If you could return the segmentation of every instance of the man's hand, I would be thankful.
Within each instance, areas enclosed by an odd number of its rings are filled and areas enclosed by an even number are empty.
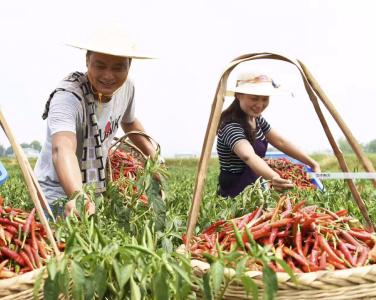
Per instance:
[[[79,216],[79,214],[76,208],[76,199],[75,199],[68,201],[65,205],[64,212],[65,216],[69,216],[72,212],[77,216]],[[88,216],[89,216],[95,213],[95,203],[93,202],[87,197],[87,198],[85,201],[85,210]]]

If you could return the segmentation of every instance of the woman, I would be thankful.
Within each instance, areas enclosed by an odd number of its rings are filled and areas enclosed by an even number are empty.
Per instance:
[[[320,168],[319,164],[279,134],[268,123],[261,115],[269,104],[269,96],[280,95],[287,93],[283,90],[269,77],[263,74],[254,74],[246,73],[239,76],[236,84],[236,88],[228,93],[234,94],[235,98],[231,105],[222,113],[218,131],[217,148],[220,164],[219,189],[219,194],[224,197],[234,197],[243,191],[246,186],[255,182],[257,178],[261,177],[269,181],[271,185],[278,190],[282,190],[292,188],[293,184],[288,180],[282,179],[276,172],[271,169],[263,159],[267,149],[268,143],[281,151],[294,158],[311,167],[314,172],[320,172]]]

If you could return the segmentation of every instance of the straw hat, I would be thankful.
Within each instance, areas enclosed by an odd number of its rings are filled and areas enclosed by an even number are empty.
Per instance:
[[[236,83],[236,87],[232,89],[226,91],[226,96],[234,96],[235,93],[239,93],[246,94],[266,96],[287,95],[292,95],[292,93],[287,90],[283,89],[277,84],[267,75],[259,73],[243,73],[238,76]]]
[[[88,34],[87,38],[76,40],[78,41],[68,42],[67,45],[77,48],[88,50],[92,51],[116,56],[127,57],[138,59],[148,59],[153,58],[143,53],[136,45],[129,35],[127,31],[122,27],[117,25],[110,25],[98,28],[90,34]]]

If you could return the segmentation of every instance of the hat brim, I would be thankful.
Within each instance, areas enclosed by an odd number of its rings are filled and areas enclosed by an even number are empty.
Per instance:
[[[118,49],[114,50],[113,48],[106,47],[106,45],[94,44],[86,43],[88,44],[82,43],[75,42],[71,43],[66,43],[67,46],[69,46],[80,49],[96,52],[114,56],[125,57],[136,59],[154,59],[156,58],[142,53],[138,51],[134,51],[131,49],[123,48],[125,49]]]

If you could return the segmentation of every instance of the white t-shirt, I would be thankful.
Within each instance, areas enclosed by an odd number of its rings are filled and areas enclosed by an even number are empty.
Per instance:
[[[52,135],[58,132],[67,131],[75,133],[77,138],[77,145],[81,145],[83,141],[81,134],[77,134],[82,132],[83,120],[83,109],[81,103],[72,93],[64,91],[57,91],[53,97],[50,104],[47,121],[47,136],[40,155],[36,163],[34,171],[39,182],[46,197],[50,203],[59,198],[66,197],[66,196],[61,186],[54,167],[52,159]],[[125,123],[132,123],[135,119],[135,113],[134,86],[131,80],[127,79],[126,81],[109,102],[99,104],[96,100],[96,108],[99,132],[102,143],[103,154],[106,160],[111,142],[122,122]],[[77,158],[81,161],[81,154],[77,153]],[[89,153],[86,155],[95,157],[95,153]]]

